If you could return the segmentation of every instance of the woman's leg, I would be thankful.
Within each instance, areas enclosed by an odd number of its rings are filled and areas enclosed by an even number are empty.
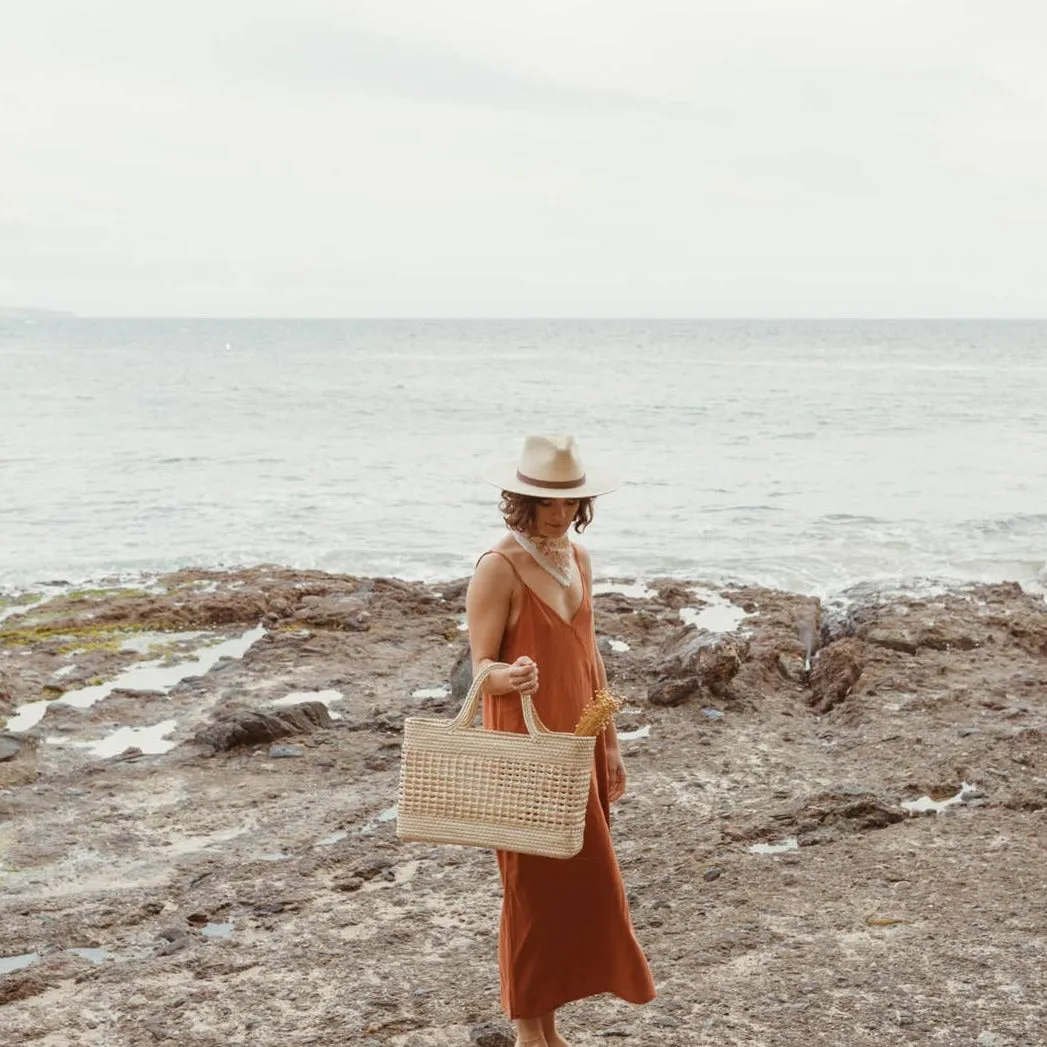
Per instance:
[[[517,1033],[517,1047],[548,1047],[547,1042],[543,1034],[543,1018],[531,1018],[529,1019],[516,1019]]]
[[[542,1031],[544,1035],[547,1047],[571,1047],[558,1033],[556,1029],[556,1012],[552,1011],[540,1019]]]

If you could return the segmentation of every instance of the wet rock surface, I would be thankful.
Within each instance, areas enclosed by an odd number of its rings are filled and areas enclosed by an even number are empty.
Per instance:
[[[289,735],[311,733],[318,728],[329,728],[334,725],[326,706],[319,702],[303,702],[288,709],[269,713],[258,710],[241,710],[225,717],[197,732],[193,740],[198,745],[212,751],[231,749],[238,746],[257,745]]]
[[[0,623],[0,716],[40,700],[40,720],[26,731],[0,733],[0,1043],[14,1045],[337,1044],[407,1047],[513,1042],[499,1009],[496,959],[499,883],[490,853],[397,841],[393,811],[404,717],[452,714],[466,685],[463,583],[419,584],[263,568],[229,574],[185,570],[144,591],[102,590],[52,598]],[[712,599],[707,587],[654,580],[650,599],[613,591],[595,596],[598,633],[613,688],[626,699],[619,726],[650,731],[622,744],[631,783],[614,816],[614,833],[639,939],[650,957],[660,997],[642,1010],[603,996],[564,1008],[561,1025],[572,1044],[742,1045],[1041,1044],[1047,983],[1047,889],[1043,873],[1047,803],[1047,604],[1016,586],[971,586],[916,596],[864,587],[829,602],[746,586],[715,593],[746,612],[736,632],[719,634],[684,624],[680,612]],[[265,626],[247,649],[170,683],[161,677],[212,644],[245,635]],[[162,676],[89,701],[91,690],[148,660]],[[89,747],[128,730],[114,757]]]

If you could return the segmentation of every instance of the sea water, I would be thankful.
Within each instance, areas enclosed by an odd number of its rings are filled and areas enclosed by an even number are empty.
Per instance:
[[[595,321],[133,320],[41,318],[0,321],[0,586],[9,593],[45,583],[157,572],[182,566],[231,567],[259,562],[436,581],[463,576],[500,531],[496,492],[479,479],[489,461],[514,458],[527,431],[573,431],[591,468],[610,464],[625,484],[597,504],[595,523],[585,536],[600,576],[746,580],[817,594],[878,578],[1012,579],[1042,587],[1047,549],[1047,321]]]

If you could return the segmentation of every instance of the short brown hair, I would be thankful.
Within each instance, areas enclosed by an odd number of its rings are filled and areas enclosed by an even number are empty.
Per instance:
[[[527,534],[534,523],[537,505],[544,499],[503,490],[499,507],[508,528]],[[594,515],[594,498],[587,497],[579,499],[578,509],[573,521],[574,528],[579,534],[591,523]]]

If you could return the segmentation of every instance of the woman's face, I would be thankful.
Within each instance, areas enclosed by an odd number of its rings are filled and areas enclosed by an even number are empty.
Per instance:
[[[537,536],[553,538],[564,536],[577,515],[580,503],[579,499],[551,499],[540,499],[535,506],[535,514],[534,529]]]

